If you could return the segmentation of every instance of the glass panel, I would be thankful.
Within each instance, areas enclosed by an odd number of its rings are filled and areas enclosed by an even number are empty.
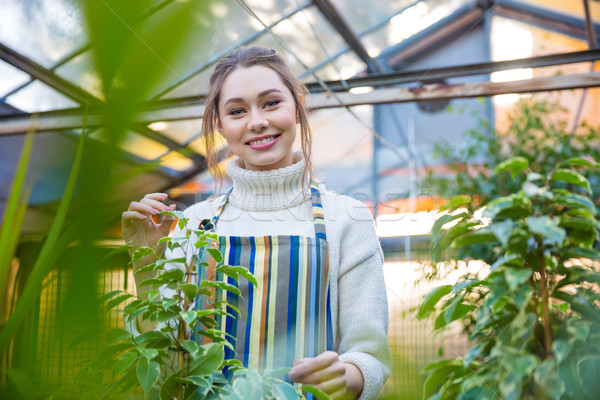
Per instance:
[[[190,32],[191,37],[197,37],[194,47],[180,64],[170,66],[173,73],[162,85],[163,90],[171,86],[191,72],[203,65],[209,60],[229,48],[234,47],[236,43],[240,43],[249,36],[262,30],[263,26],[244,9],[239,4],[236,0],[220,0],[211,2],[208,11],[208,15],[197,15],[198,24]],[[280,0],[256,1],[246,2],[265,23],[270,24],[297,8],[297,3],[293,0]],[[178,96],[170,93],[165,96],[169,98],[192,95],[194,92],[189,89],[199,89],[195,84],[183,89],[178,89]],[[151,24],[162,17],[159,13],[149,19],[147,23]]]
[[[196,96],[207,93],[210,74],[212,73],[214,66],[210,66],[202,72],[196,75],[190,79],[178,86],[174,89],[166,94],[163,98],[175,98],[192,96]]]
[[[370,56],[374,58],[387,48],[395,45],[412,36],[451,14],[462,6],[472,2],[472,0],[425,0],[418,3],[392,18],[386,25],[372,33],[365,36],[362,41]]]
[[[180,171],[183,171],[192,168],[194,165],[193,161],[177,152],[173,151],[161,158],[160,163],[161,166]]]
[[[585,19],[585,12],[583,2],[583,0],[574,1],[576,0],[569,1],[561,0],[519,0],[519,2],[534,6],[548,9],[552,11],[563,13],[569,16]],[[594,21],[600,23],[600,2],[592,0],[589,1],[590,13]]]
[[[350,27],[358,34],[364,31],[383,20],[414,4],[419,1],[413,0],[372,0],[368,1],[360,0],[331,0],[332,3],[345,20]]]
[[[30,76],[27,74],[0,60],[0,97],[4,97],[4,95],[8,93],[30,80]]]
[[[589,47],[586,41],[513,20],[495,15],[492,19],[491,34],[492,61],[497,61],[538,56],[548,54],[555,54],[585,50]],[[504,71],[499,71],[491,74],[491,80],[497,82],[553,76],[561,74],[565,75],[591,72],[590,63],[578,63],[538,68],[519,69]],[[531,94],[508,94],[493,97],[496,119],[496,126],[500,131],[505,131],[508,122],[507,113],[511,111],[518,100],[525,97],[531,97]],[[571,117],[576,115],[583,92],[582,90],[565,90],[557,92],[544,92],[533,95],[539,99],[546,99],[559,102],[570,111]],[[595,98],[588,95],[582,116],[589,120],[598,120],[593,110],[587,106],[596,102],[598,93],[588,89],[589,94],[596,93]]]
[[[130,153],[147,160],[154,160],[168,153],[169,152],[169,148],[159,143],[133,132],[127,131],[121,146],[122,149]],[[104,142],[108,142],[107,138],[106,131],[102,129],[94,132],[90,134],[90,137]]]
[[[186,143],[195,136],[199,134],[201,130],[202,120],[201,118],[197,119],[174,121],[161,121],[155,122],[147,126],[152,130],[160,132],[164,134],[177,142],[182,144]]]
[[[77,6],[78,2],[74,2],[70,0],[1,0],[0,5],[0,12],[2,19],[0,26],[0,42],[40,64],[46,67],[50,67],[57,61],[78,47],[84,44],[86,40],[83,19],[83,10],[81,6]]]
[[[99,98],[103,99],[100,77],[97,75],[91,51],[87,51],[79,55],[57,69],[56,68],[56,73],[61,76],[79,86],[86,91]]]
[[[36,80],[22,89],[8,97],[6,101],[9,104],[26,112],[38,112],[77,107],[79,104],[44,84]]]
[[[339,51],[346,47],[344,40],[330,25],[315,7],[311,7],[293,16],[274,27],[273,32],[277,34],[291,49],[302,61],[307,66],[313,66],[325,60]],[[276,49],[283,55],[292,71],[296,74],[303,72],[304,68],[296,59],[293,55],[283,50],[278,41],[272,35],[268,34],[258,39],[257,44]],[[319,40],[322,42],[327,53],[324,52]]]
[[[353,51],[348,51],[317,70],[317,76],[322,80],[335,80],[348,79],[355,76],[360,72],[366,69],[366,64],[361,60],[358,57]],[[310,82],[315,82],[316,80],[312,73],[305,72],[302,80],[307,83]]]

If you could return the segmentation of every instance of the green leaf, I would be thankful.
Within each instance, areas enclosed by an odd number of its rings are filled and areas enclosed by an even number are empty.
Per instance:
[[[495,270],[499,267],[503,265],[510,264],[512,265],[514,260],[520,260],[520,256],[517,254],[505,254],[500,257],[491,265],[490,270],[490,271],[494,271]]]
[[[150,361],[155,358],[159,354],[158,350],[157,350],[153,348],[147,348],[143,347],[139,346],[141,347],[137,347],[137,349],[142,355],[146,360]]]
[[[106,338],[107,342],[112,344],[113,343],[119,342],[130,337],[131,333],[123,329],[119,328],[113,328],[106,333]]]
[[[558,378],[564,383],[566,392],[573,399],[581,399],[585,398],[583,385],[581,379],[577,366],[578,357],[570,357],[566,360],[558,365],[557,372]]]
[[[568,228],[580,230],[595,231],[596,227],[596,221],[594,218],[578,217],[562,216],[560,219],[560,226],[564,228]]]
[[[294,387],[288,384],[284,383],[277,383],[273,385],[273,394],[277,400],[296,400],[300,398]]]
[[[574,295],[559,291],[553,292],[553,297],[569,303],[571,309],[575,311],[583,317],[591,319],[597,322],[600,322],[600,310],[591,303],[585,298],[580,295]]]
[[[511,220],[506,220],[501,222],[496,222],[490,225],[489,228],[503,246],[506,247],[511,236],[515,223]]]
[[[532,270],[525,268],[521,269],[511,268],[505,268],[504,271],[505,278],[508,285],[511,291],[513,291],[523,284],[528,281],[532,274]]]
[[[330,400],[330,398],[327,394],[316,387],[315,386],[307,385],[302,385],[302,389],[304,392],[312,394],[315,397],[320,400]]]
[[[158,363],[153,361],[149,361],[145,358],[143,358],[138,362],[136,370],[138,378],[143,389],[145,393],[157,382],[160,372],[160,367]]]
[[[478,279],[467,279],[469,280],[462,281],[454,285],[452,289],[452,294],[456,294],[466,289],[470,289],[472,287],[481,283],[482,282]]]
[[[565,207],[578,209],[579,208],[587,210],[595,216],[597,212],[596,208],[592,200],[587,197],[578,194],[574,194],[563,195],[555,197],[554,202]]]
[[[217,272],[221,272],[228,276],[232,277],[237,280],[238,279],[237,274],[241,275],[256,287],[258,284],[253,274],[246,268],[242,266],[234,266],[224,265],[216,269]]]
[[[498,164],[494,169],[494,173],[497,174],[504,171],[509,171],[513,179],[521,172],[529,167],[529,161],[523,157],[518,156],[506,160]]]
[[[590,322],[586,321],[576,320],[572,319],[567,321],[567,325],[566,330],[571,336],[572,340],[577,340],[581,342],[585,342],[589,336],[590,330]]]
[[[198,358],[191,360],[190,365],[190,374],[192,375],[207,376],[212,374],[221,364],[224,358],[224,352],[222,344],[210,343],[201,347]]]
[[[207,287],[211,287],[231,292],[238,295],[242,295],[238,288],[230,284],[223,282],[205,281],[200,282],[200,287],[203,288]]]
[[[544,245],[545,244],[561,246],[566,237],[566,233],[564,229],[559,227],[560,219],[556,217],[543,216],[537,217],[530,216],[526,218],[526,223],[531,232],[543,238]]]
[[[182,282],[185,276],[185,272],[178,268],[174,268],[172,269],[164,272],[160,275],[160,279],[164,281],[169,281],[167,280]]]
[[[154,252],[152,248],[148,247],[140,247],[133,251],[134,252],[132,256],[131,263],[132,263],[141,259],[153,253]]]
[[[596,398],[600,392],[600,356],[596,355],[585,355],[578,361],[577,365],[582,382],[585,393],[591,398]]]
[[[552,347],[552,352],[556,358],[557,362],[559,364],[568,357],[571,352],[573,348],[572,344],[564,340],[557,339],[553,342]]]
[[[572,165],[590,168],[600,168],[600,164],[596,162],[581,158],[571,158],[564,162],[564,164],[568,165]]]
[[[452,375],[458,371],[462,370],[462,365],[456,362],[458,360],[443,360],[445,363],[438,364],[433,371],[426,379],[424,383],[423,390],[426,395],[433,392],[444,383],[452,378]],[[446,362],[448,361],[453,361],[450,363]],[[427,367],[429,370],[429,365]]]
[[[176,399],[178,394],[178,390],[177,379],[180,378],[181,373],[180,371],[176,371],[167,377],[167,378],[162,384],[160,388],[159,397],[160,395],[160,400],[171,400]]]
[[[200,347],[199,348],[198,344],[193,341],[186,340],[181,342],[181,346],[188,352],[192,354],[192,356],[199,351]]]
[[[467,205],[471,203],[471,198],[470,196],[462,195],[458,195],[453,197],[449,200],[449,201],[443,204],[440,208],[441,211],[449,210],[451,212],[462,206],[463,206]]]
[[[207,249],[206,251],[210,254],[211,258],[213,258],[214,259],[216,263],[218,263],[222,262],[223,258],[223,257],[219,250],[215,249]]]
[[[464,212],[455,215],[449,214],[445,214],[438,218],[434,223],[431,233],[432,237],[438,237],[443,227],[447,224],[455,220],[459,219],[468,218],[469,214]]]
[[[185,219],[185,216],[183,212],[181,211],[162,211],[158,213],[160,214],[170,216],[171,216],[178,219]]]
[[[491,232],[487,229],[484,228],[475,230],[466,233],[455,240],[454,245],[456,247],[462,247],[476,244],[491,243],[496,243],[497,241],[496,236]]]
[[[442,285],[432,290],[424,299],[419,309],[417,317],[420,319],[422,319],[429,315],[434,309],[436,305],[442,297],[448,294],[452,291],[452,285]]]
[[[185,322],[189,325],[191,326],[191,325],[196,319],[198,315],[197,311],[193,310],[189,310],[191,311],[182,312],[180,315]]]
[[[104,261],[116,255],[124,253],[131,249],[135,247],[131,244],[127,243],[120,246],[115,249],[114,249],[104,256],[103,256],[102,260]]]
[[[557,181],[562,181],[584,188],[588,193],[592,193],[589,181],[582,175],[574,171],[566,169],[559,169],[552,174],[552,180]]]
[[[145,344],[146,347],[159,348],[163,348],[168,346],[172,343],[169,337],[162,332],[158,331],[147,331],[134,338],[135,342],[138,344]]]
[[[197,248],[201,248],[205,246],[210,244],[211,243],[203,238],[201,238],[193,245]]]
[[[578,258],[583,258],[600,261],[600,253],[598,250],[579,247],[571,247],[560,250],[559,254],[560,254],[561,258],[565,259]]]
[[[134,363],[138,357],[137,352],[130,351],[125,353],[116,361],[115,368],[115,374],[120,375],[127,371]]]
[[[198,288],[195,284],[186,283],[184,284],[180,284],[179,287],[184,293],[187,298],[191,301],[193,301],[196,296]]]
[[[120,304],[128,299],[133,297],[133,295],[126,293],[125,293],[111,299],[106,305],[107,309],[110,309]]]

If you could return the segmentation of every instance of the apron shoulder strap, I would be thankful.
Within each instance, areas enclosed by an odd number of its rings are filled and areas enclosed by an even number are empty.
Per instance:
[[[320,193],[320,190],[316,182],[311,181],[310,185],[312,200],[312,206],[313,220],[315,231],[316,237],[322,239],[326,240],[326,232],[324,215],[323,210]]]

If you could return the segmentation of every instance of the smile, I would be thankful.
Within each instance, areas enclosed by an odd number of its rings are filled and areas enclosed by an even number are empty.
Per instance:
[[[274,144],[278,139],[281,135],[273,135],[275,136],[270,136],[258,138],[248,142],[246,144],[252,148],[256,148],[261,149],[261,148],[270,147],[269,145]]]

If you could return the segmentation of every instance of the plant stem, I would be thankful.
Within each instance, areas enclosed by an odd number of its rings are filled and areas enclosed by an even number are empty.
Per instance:
[[[548,285],[545,267],[545,260],[543,250],[540,257],[539,271],[540,275],[540,289],[542,300],[542,309],[543,315],[542,315],[544,327],[544,345],[546,359],[551,353],[552,349],[552,335],[549,312],[549,300]]]

